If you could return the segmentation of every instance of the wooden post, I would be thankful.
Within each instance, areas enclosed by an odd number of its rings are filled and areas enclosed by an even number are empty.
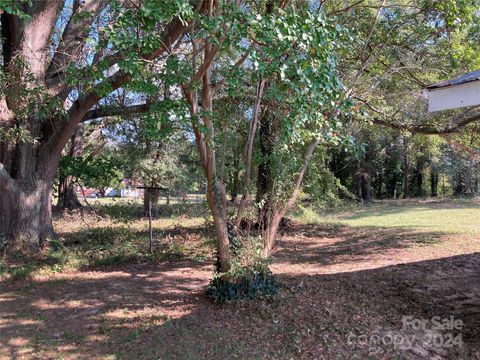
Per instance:
[[[140,189],[145,189],[147,190],[148,198],[148,213],[149,235],[149,252],[152,253],[153,251],[153,239],[152,218],[152,194],[151,190],[167,190],[169,189],[163,187],[143,186],[138,186],[135,188]]]

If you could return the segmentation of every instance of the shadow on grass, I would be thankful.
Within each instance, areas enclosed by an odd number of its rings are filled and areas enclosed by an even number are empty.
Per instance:
[[[0,294],[1,320],[0,354],[14,358],[23,356],[85,358],[153,359],[158,358],[176,359],[273,358],[378,358],[405,357],[405,352],[387,345],[375,357],[370,348],[354,347],[346,341],[350,334],[371,334],[373,330],[383,332],[400,329],[402,316],[425,319],[435,316],[447,318],[451,315],[463,321],[463,348],[445,348],[447,358],[473,358],[476,351],[480,350],[480,289],[475,285],[480,277],[480,253],[347,273],[309,276],[279,275],[283,286],[278,296],[271,301],[253,301],[236,303],[221,307],[204,300],[203,291],[210,275],[211,268],[184,261],[156,265],[124,266],[113,269],[108,273],[75,273],[69,277],[4,286]]]
[[[320,225],[295,225],[284,230],[282,239],[278,241],[274,256],[276,260],[282,263],[297,264],[307,263],[321,266],[342,263],[355,262],[373,255],[386,253],[391,250],[405,249],[414,246],[426,246],[438,244],[445,240],[448,234],[441,232],[427,232],[405,227],[386,228],[378,227],[352,227],[340,224]]]
[[[42,256],[36,259],[17,257],[9,258],[10,266],[0,264],[0,270],[9,275],[9,280],[21,280],[29,278],[37,271],[44,270],[50,273],[62,272],[65,268],[87,271],[102,269],[109,272],[108,267],[123,264],[148,263],[169,260],[191,259],[201,263],[211,258],[213,243],[209,231],[201,227],[192,227],[186,228],[179,226],[162,230],[155,229],[153,243],[153,252],[149,251],[148,231],[133,230],[125,226],[107,226],[103,227],[95,227],[69,232],[65,231],[59,234],[63,241],[59,240],[52,241]]]

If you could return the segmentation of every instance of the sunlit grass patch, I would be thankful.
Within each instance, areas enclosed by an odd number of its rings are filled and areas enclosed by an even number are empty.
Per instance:
[[[129,263],[141,263],[180,259],[190,259],[201,263],[212,257],[214,243],[209,232],[209,212],[205,212],[205,204],[187,204],[161,205],[160,216],[152,220],[153,236],[153,251],[149,252],[148,219],[141,216],[140,206],[120,200],[112,204],[97,204],[94,209],[84,209],[60,214],[55,217],[54,224],[59,238],[49,241],[42,255],[35,259],[12,255],[0,263],[0,279],[5,278],[16,280],[26,279],[35,275],[46,276],[63,271],[110,266]]]
[[[348,225],[354,227],[373,227],[394,228],[398,227],[455,234],[480,235],[480,207],[474,198],[449,202],[435,201],[426,202],[414,201],[408,202],[404,201],[394,202],[374,203],[367,206],[358,206],[352,207],[345,211],[316,211],[312,209],[301,207],[295,218],[304,223],[323,224],[332,223]]]

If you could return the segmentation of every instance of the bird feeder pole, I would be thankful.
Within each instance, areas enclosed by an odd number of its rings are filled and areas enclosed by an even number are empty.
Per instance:
[[[162,187],[146,186],[138,186],[137,189],[142,189],[147,190],[148,198],[148,213],[149,243],[149,252],[152,253],[153,251],[153,238],[152,219],[152,203],[151,199],[152,195],[151,190],[166,190],[166,189]]]
[[[148,189],[148,208],[149,236],[149,252],[152,253],[153,240],[152,221],[152,214],[151,189]]]

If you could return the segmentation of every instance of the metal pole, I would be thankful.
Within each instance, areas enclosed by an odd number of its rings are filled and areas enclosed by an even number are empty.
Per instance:
[[[151,195],[151,191],[152,190],[148,189],[148,209],[149,227],[149,252],[152,253],[152,244],[153,240],[152,225],[152,212]]]

